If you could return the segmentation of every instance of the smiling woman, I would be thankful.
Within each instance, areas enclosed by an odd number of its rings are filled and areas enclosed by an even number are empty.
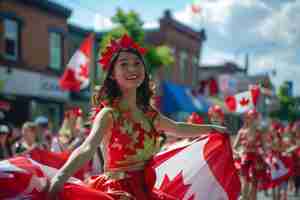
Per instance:
[[[69,159],[51,180],[49,188],[49,196],[51,197],[61,190],[60,197],[65,200],[70,199],[99,199],[106,200],[137,199],[142,200],[165,199],[167,200],[176,199],[177,191],[184,190],[181,196],[190,196],[197,193],[194,189],[190,194],[185,191],[185,185],[180,182],[172,182],[172,186],[165,191],[156,192],[152,189],[155,178],[154,172],[146,172],[146,166],[149,166],[151,159],[160,151],[161,143],[160,133],[163,132],[174,137],[187,137],[194,138],[213,131],[218,134],[221,138],[226,139],[220,132],[224,131],[225,127],[214,125],[199,125],[180,122],[175,122],[163,116],[151,106],[150,101],[152,94],[149,83],[149,78],[142,55],[145,53],[145,49],[140,48],[129,36],[125,35],[120,39],[113,42],[107,47],[101,58],[100,62],[103,68],[107,73],[106,78],[100,91],[99,91],[96,108],[92,116],[92,128],[90,133],[82,145],[73,151]],[[100,144],[101,146],[104,158],[104,174],[90,178],[87,182],[87,186],[96,190],[88,191],[87,188],[77,186],[63,187],[64,184],[73,173],[81,166],[91,158]],[[178,169],[180,180],[185,179]],[[164,183],[159,190],[163,190],[167,183]],[[156,180],[166,179],[163,175]],[[185,156],[191,156],[189,151]],[[190,180],[192,184],[197,180]],[[192,170],[196,170],[198,165]]]

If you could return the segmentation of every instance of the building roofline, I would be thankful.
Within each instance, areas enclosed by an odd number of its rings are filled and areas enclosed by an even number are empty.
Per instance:
[[[204,41],[206,40],[206,36],[204,28],[199,31],[194,30],[193,28],[185,24],[184,24],[173,18],[170,10],[166,10],[164,13],[164,14],[163,18],[160,19],[160,23],[162,23],[164,21],[175,28],[177,31],[182,32],[190,36],[191,37],[196,39],[200,41]]]
[[[61,5],[57,3],[48,0],[12,0],[14,1],[18,3],[20,3],[24,4],[28,6],[34,6],[43,10],[46,11],[50,12],[57,15],[65,18],[69,18],[72,12],[72,10]]]
[[[234,63],[228,62],[224,62],[226,63],[222,63],[214,65],[200,65],[198,66],[198,70],[209,70],[213,71],[218,70],[229,70],[227,69],[234,71],[244,72],[245,70]]]

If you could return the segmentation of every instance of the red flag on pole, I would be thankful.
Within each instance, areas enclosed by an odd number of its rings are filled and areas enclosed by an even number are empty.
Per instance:
[[[199,4],[200,4],[200,2],[196,0],[194,0],[191,5],[191,10],[193,14],[199,14],[201,12],[201,8]]]
[[[60,78],[59,83],[60,87],[64,90],[67,90],[77,92],[85,88],[89,85],[89,65],[91,61],[92,49],[93,35],[90,35],[81,43],[80,47],[74,54],[71,58],[66,68],[62,77]]]

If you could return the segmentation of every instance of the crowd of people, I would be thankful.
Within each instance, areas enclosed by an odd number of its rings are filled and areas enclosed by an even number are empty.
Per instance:
[[[107,73],[103,86],[97,92],[94,99],[94,106],[88,124],[83,123],[83,114],[80,108],[72,108],[65,112],[64,119],[57,135],[51,132],[47,118],[39,117],[33,122],[25,122],[22,127],[21,134],[16,134],[9,124],[1,123],[0,128],[0,160],[7,159],[17,155],[24,155],[33,149],[38,148],[54,152],[68,152],[70,157],[51,180],[48,189],[49,197],[54,197],[61,191],[64,184],[78,169],[90,160],[90,165],[85,175],[85,181],[90,187],[99,191],[98,195],[103,199],[153,199],[146,189],[143,170],[150,158],[163,149],[175,148],[178,143],[183,141],[187,143],[194,138],[216,131],[221,134],[226,134],[225,122],[225,114],[219,106],[212,106],[208,113],[210,124],[203,124],[203,119],[194,113],[184,122],[176,122],[164,116],[155,109],[155,105],[150,100],[152,94],[150,88],[149,80],[142,55],[144,50],[131,40],[127,35],[120,40],[112,42],[103,55],[100,62]],[[287,200],[287,190],[293,190],[298,196],[299,186],[300,158],[299,154],[300,144],[300,120],[285,126],[278,121],[271,123],[269,129],[265,130],[259,128],[260,113],[253,109],[244,114],[244,124],[232,141],[232,150],[235,160],[234,162],[242,184],[240,199],[256,200],[257,190],[266,190],[265,195],[271,195],[274,200]],[[61,197],[65,199],[72,199],[66,191]],[[169,199],[165,197],[161,199]]]

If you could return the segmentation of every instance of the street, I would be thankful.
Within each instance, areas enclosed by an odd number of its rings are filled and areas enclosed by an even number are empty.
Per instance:
[[[258,200],[272,200],[271,193],[269,190],[269,195],[270,196],[266,197],[263,192],[260,192],[258,196]],[[295,197],[293,193],[289,193],[288,198],[288,200],[300,200],[300,197]]]

